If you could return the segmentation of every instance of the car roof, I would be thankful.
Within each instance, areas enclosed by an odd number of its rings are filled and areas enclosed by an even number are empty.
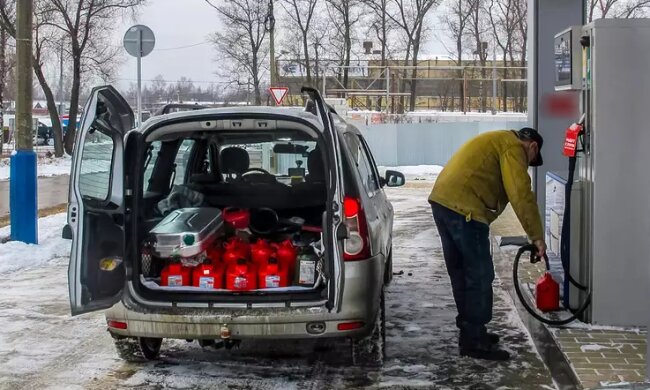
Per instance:
[[[281,107],[259,106],[233,106],[235,107],[207,108],[176,112],[154,116],[143,123],[138,130],[142,132],[155,125],[159,125],[164,122],[182,119],[193,119],[200,120],[204,117],[211,117],[217,115],[233,115],[244,114],[278,116],[284,116],[310,122],[314,126],[320,130],[322,127],[319,118],[310,112],[306,111],[301,107]]]

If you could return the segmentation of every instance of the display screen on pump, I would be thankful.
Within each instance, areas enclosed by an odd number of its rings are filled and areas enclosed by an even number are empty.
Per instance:
[[[571,85],[572,81],[572,70],[571,35],[571,31],[569,31],[555,38],[554,48],[555,62],[555,86],[557,87]]]

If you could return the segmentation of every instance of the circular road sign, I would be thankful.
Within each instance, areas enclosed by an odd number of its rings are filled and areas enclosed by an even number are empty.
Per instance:
[[[153,31],[148,27],[144,25],[134,25],[127,30],[123,39],[123,46],[129,54],[135,57],[144,57],[151,53],[155,45],[155,37]]]

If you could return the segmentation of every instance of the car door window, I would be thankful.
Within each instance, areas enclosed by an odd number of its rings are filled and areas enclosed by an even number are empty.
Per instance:
[[[100,201],[104,201],[108,199],[110,193],[111,181],[111,170],[114,153],[114,140],[108,135],[98,130],[86,133],[81,161],[78,189],[83,197]]]
[[[351,133],[347,133],[345,137],[353,159],[354,163],[357,168],[359,174],[363,185],[370,197],[377,192],[380,188],[379,182],[371,161],[359,137],[355,134]]]

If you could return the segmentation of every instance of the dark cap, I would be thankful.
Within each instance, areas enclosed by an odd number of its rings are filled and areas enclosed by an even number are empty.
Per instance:
[[[543,139],[539,132],[532,128],[526,127],[518,130],[518,135],[519,139],[523,140],[527,140],[536,142],[538,146],[538,153],[534,160],[530,164],[530,166],[535,166],[535,167],[543,165],[543,159],[541,153],[542,148],[543,144]]]

